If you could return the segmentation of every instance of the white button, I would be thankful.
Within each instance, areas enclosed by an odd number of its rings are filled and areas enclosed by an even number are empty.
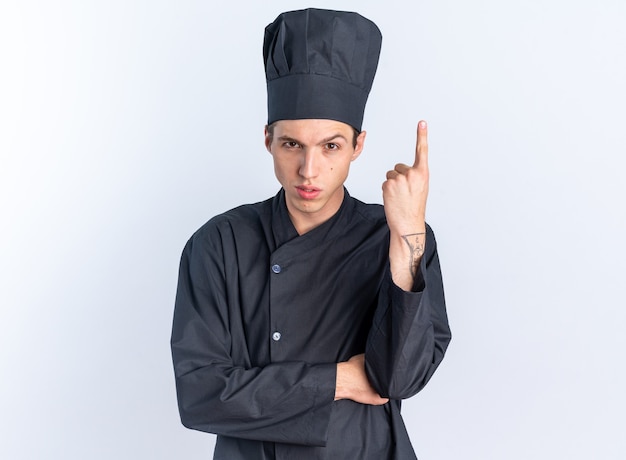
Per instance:
[[[279,341],[281,338],[281,333],[279,332],[274,332],[272,335],[272,339],[275,341]]]
[[[277,264],[274,264],[271,268],[273,272],[277,274],[281,272],[281,266]]]

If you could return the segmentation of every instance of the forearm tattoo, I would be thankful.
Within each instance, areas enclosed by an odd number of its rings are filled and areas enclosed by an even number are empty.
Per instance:
[[[418,269],[419,263],[424,252],[425,243],[424,232],[420,233],[417,233],[402,235],[402,239],[406,242],[410,250],[409,269],[414,280],[416,276]]]

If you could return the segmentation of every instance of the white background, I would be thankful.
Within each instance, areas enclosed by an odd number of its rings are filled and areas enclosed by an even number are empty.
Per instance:
[[[346,183],[353,197],[380,203],[383,174],[396,163],[412,161],[417,120],[428,119],[430,129],[431,189],[428,218],[438,237],[453,338],[448,355],[428,387],[404,406],[405,419],[420,460],[626,459],[625,286],[626,187],[623,175],[626,150],[626,1],[502,0],[257,2],[161,1],[1,1],[0,13],[0,459],[210,459],[214,436],[186,430],[178,421],[169,340],[179,255],[188,236],[211,216],[242,203],[263,200],[279,189],[262,139],[266,100],[261,50],[264,27],[282,11],[310,6],[355,10],[375,21],[383,32],[383,54],[366,113],[367,145]]]

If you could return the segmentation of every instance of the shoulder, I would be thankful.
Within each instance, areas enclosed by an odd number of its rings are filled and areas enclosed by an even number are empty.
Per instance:
[[[226,236],[236,231],[241,230],[245,231],[247,229],[256,232],[260,231],[271,218],[272,206],[272,198],[263,201],[250,204],[244,204],[217,215],[213,217],[200,227],[190,238],[190,242],[207,241],[219,239],[220,240]]]
[[[355,217],[361,219],[374,225],[379,225],[386,224],[386,219],[383,206],[379,204],[371,204],[365,203],[353,197],[351,197],[354,207],[354,213]]]

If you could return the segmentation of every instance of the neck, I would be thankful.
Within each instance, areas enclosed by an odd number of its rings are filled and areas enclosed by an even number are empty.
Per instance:
[[[287,202],[287,208],[290,219],[296,230],[299,235],[302,235],[325,223],[337,213],[341,207],[345,196],[345,192],[342,188],[339,195],[338,193],[337,199],[327,203],[322,209],[312,212],[304,212],[300,210],[291,208],[291,204]]]

